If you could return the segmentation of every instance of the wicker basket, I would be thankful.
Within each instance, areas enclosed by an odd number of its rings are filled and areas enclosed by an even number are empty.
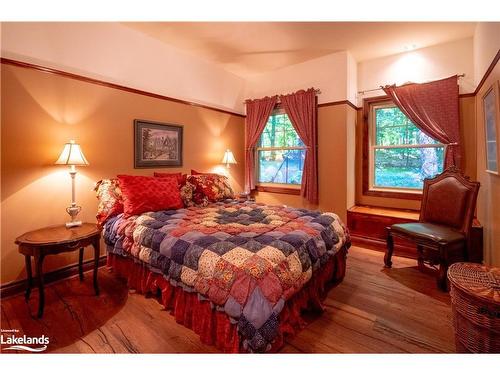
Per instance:
[[[457,351],[462,352],[485,353],[500,353],[500,268],[489,268],[478,264],[468,263],[455,263],[448,269],[448,277],[451,286],[450,290]]]

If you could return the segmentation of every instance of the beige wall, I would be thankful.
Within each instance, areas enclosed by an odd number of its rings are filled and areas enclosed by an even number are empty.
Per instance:
[[[318,104],[345,100],[347,99],[354,100],[348,96],[356,89],[352,89],[356,84],[355,63],[349,52],[345,51],[341,51],[300,63],[269,71],[264,73],[246,78],[245,98],[259,98],[279,94],[287,94],[302,89],[313,87],[322,91],[318,98]]]
[[[319,205],[313,206],[300,196],[262,192],[256,194],[256,201],[271,204],[285,204],[291,206],[318,209],[337,213],[345,222],[348,209],[354,204],[354,198],[352,193],[354,189],[354,171],[352,167],[352,162],[354,154],[356,110],[345,104],[333,105],[318,108],[318,152],[319,184]]]
[[[362,110],[358,110],[357,116],[356,137],[356,204],[395,208],[420,210],[420,201],[415,200],[388,198],[369,196],[363,194],[362,181],[362,161],[363,139],[363,115]],[[460,128],[463,144],[463,163],[464,161],[463,169],[466,175],[470,176],[472,179],[476,179],[476,133],[475,110],[475,98],[472,96],[468,97],[462,97],[459,99],[460,121]]]
[[[374,89],[389,84],[401,84],[409,82],[421,82],[430,81],[458,74],[466,73],[464,77],[459,80],[460,93],[469,93],[475,90],[473,54],[473,38],[464,39],[402,53],[365,61],[358,63],[357,81],[359,91]],[[357,105],[362,105],[362,98],[380,95],[384,95],[382,89],[359,96]]]
[[[225,70],[220,66],[195,56],[118,22],[4,22],[1,43],[1,53],[3,57],[46,66],[163,95],[242,113],[244,109],[243,102],[244,79]]]
[[[486,263],[498,266],[500,266],[500,176],[486,172],[484,118],[482,99],[486,91],[494,84],[500,84],[500,64],[497,63],[495,67],[482,86],[476,97],[477,142],[477,171],[478,179],[481,184],[478,200],[478,217],[484,228],[484,258]]]
[[[65,222],[70,217],[64,212],[70,201],[71,182],[66,168],[53,165],[66,141],[74,139],[80,143],[91,166],[78,168],[77,181],[77,201],[83,208],[80,218],[86,221],[95,221],[97,202],[93,190],[94,183],[100,179],[114,176],[119,173],[152,175],[154,169],[133,169],[133,119],[142,119],[184,125],[184,167],[179,169],[162,169],[168,171],[188,171],[192,168],[205,171],[221,168],[220,161],[226,148],[232,149],[239,164],[231,168],[231,182],[236,192],[243,189],[244,141],[244,118],[201,108],[135,94],[28,69],[2,64],[1,83],[1,284],[24,277],[24,260],[18,253],[14,241],[17,236],[29,230]],[[75,253],[46,258],[45,270],[49,271],[76,262]]]
[[[500,47],[500,22],[478,22],[475,29],[474,36],[474,71],[476,84],[478,84],[486,72]]]

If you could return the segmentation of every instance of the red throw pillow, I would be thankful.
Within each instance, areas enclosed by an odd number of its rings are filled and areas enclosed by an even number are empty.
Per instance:
[[[165,177],[134,176],[124,175],[117,175],[123,197],[124,213],[126,218],[133,215],[138,215],[145,212],[172,209],[177,209],[183,207],[183,204],[180,195],[177,178],[175,176]]]
[[[180,172],[176,173],[160,172],[154,172],[154,177],[169,177],[173,176],[177,178],[180,187],[186,183],[186,179],[187,175]]]

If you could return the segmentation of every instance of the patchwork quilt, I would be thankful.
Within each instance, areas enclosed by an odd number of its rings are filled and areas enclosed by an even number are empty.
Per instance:
[[[336,214],[279,206],[271,206],[250,202],[240,202],[232,200],[212,204],[206,207],[192,207],[175,210],[151,212],[125,219],[122,215],[109,219],[104,227],[104,238],[109,252],[123,256],[131,256],[149,265],[150,269],[163,274],[171,284],[182,287],[187,291],[197,293],[200,299],[209,299],[216,309],[224,311],[237,326],[244,346],[248,351],[261,352],[269,349],[278,332],[279,315],[285,303],[289,299],[309,281],[314,273],[343,246],[349,246],[349,237],[347,229]]]

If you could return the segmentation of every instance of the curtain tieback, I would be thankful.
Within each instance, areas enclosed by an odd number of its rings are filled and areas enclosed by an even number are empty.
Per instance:
[[[447,146],[457,146],[460,144],[456,142],[452,142],[454,143],[449,143],[445,145]]]

